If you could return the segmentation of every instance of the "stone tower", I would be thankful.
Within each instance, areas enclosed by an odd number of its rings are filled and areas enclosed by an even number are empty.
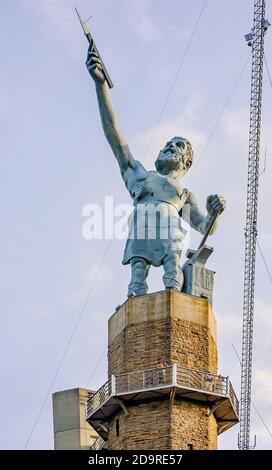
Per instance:
[[[217,449],[217,435],[238,422],[238,402],[228,377],[218,376],[216,330],[216,324],[210,303],[207,299],[169,290],[130,298],[109,318],[108,349],[108,380],[87,402],[86,414],[87,420],[100,436],[100,444],[95,448],[101,448],[101,438],[106,441],[108,449],[119,450],[208,449]]]

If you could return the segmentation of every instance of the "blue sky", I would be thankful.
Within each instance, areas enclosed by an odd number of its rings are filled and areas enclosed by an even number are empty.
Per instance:
[[[0,113],[2,248],[1,316],[0,345],[2,387],[0,444],[2,449],[22,449],[25,445],[94,279],[92,292],[52,388],[52,392],[79,386],[95,389],[104,383],[107,375],[106,352],[102,355],[107,343],[107,321],[116,306],[125,301],[130,269],[121,265],[124,241],[84,240],[81,235],[83,206],[88,203],[104,204],[104,195],[113,195],[116,204],[129,201],[116,164],[101,129],[93,84],[85,68],[87,45],[74,11],[74,0],[2,0],[1,7]],[[230,377],[239,394],[239,365],[231,344],[240,352],[243,278],[243,247],[236,251],[243,239],[245,215],[250,77],[250,62],[246,67],[226,107],[233,88],[250,53],[243,36],[252,28],[253,0],[208,0],[189,50],[158,125],[156,125],[202,6],[203,0],[139,0],[135,3],[131,0],[77,0],[77,7],[84,17],[93,16],[89,24],[115,86],[111,93],[121,128],[136,158],[143,161],[148,169],[152,169],[159,150],[166,140],[175,135],[183,135],[191,140],[195,150],[196,160],[184,183],[197,197],[203,207],[208,194],[223,193],[229,205],[211,242],[215,249],[208,265],[217,272],[214,309],[218,325],[220,373]],[[258,253],[257,265],[253,384],[253,400],[268,425],[272,429],[271,394],[271,284]],[[267,167],[260,180],[259,213],[259,240],[268,265],[272,267],[271,194],[271,159],[272,91],[265,69],[261,161],[267,146]],[[28,444],[29,449],[53,448],[51,397],[49,396]],[[253,409],[252,416],[252,435],[257,434],[257,449],[272,449],[271,437]],[[219,438],[220,449],[237,448],[237,426]],[[150,291],[161,290],[162,271],[153,269],[150,275]],[[266,34],[266,54],[268,65],[272,72],[272,30]],[[267,1],[267,17],[272,20],[272,4]],[[192,248],[199,242],[199,235],[193,234],[191,240]]]

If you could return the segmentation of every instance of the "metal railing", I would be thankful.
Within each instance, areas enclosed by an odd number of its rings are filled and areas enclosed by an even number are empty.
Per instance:
[[[142,390],[153,389],[157,387],[168,386],[172,385],[173,381],[173,366],[169,366],[169,367],[149,369],[125,374],[116,375],[115,380],[116,394],[120,394],[132,391]]]
[[[217,375],[206,372],[199,371],[192,369],[185,368],[178,366],[177,369],[177,384],[185,386],[189,388],[202,390],[225,396],[227,396],[228,390],[228,378],[220,375]]]
[[[111,379],[106,382],[97,392],[88,399],[86,406],[86,416],[88,417],[94,413],[94,411],[101,407],[111,396],[117,396],[128,393],[133,392],[151,390],[159,388],[176,387],[176,386],[185,387],[191,390],[196,390],[210,393],[216,395],[220,395],[224,397],[229,397],[237,415],[239,414],[239,403],[228,377],[226,377],[192,369],[182,367],[176,364],[162,368],[148,369],[124,374],[112,375]]]
[[[105,443],[105,442],[101,436],[98,436],[98,437],[94,442],[91,447],[91,450],[100,450],[104,447]]]
[[[231,382],[229,382],[229,397],[235,411],[238,417],[239,417],[239,402],[237,398],[233,388]]]
[[[90,416],[94,411],[102,406],[114,393],[112,393],[112,380],[108,380],[97,392],[90,397],[88,399],[86,403],[86,416]]]

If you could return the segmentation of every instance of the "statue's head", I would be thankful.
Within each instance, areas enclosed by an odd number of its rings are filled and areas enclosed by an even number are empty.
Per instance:
[[[167,142],[164,148],[160,151],[155,163],[156,168],[158,172],[165,175],[173,171],[179,171],[181,176],[185,174],[191,166],[194,156],[192,147],[190,143],[187,139],[180,137],[174,137],[169,141]]]

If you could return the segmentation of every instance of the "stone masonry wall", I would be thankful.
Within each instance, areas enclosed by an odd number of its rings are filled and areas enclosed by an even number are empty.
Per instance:
[[[164,361],[170,364],[171,357],[170,354],[170,348],[171,326],[168,318],[167,320],[148,321],[143,323],[131,325],[123,330],[113,341],[109,348],[109,375],[114,374],[130,372],[156,367],[159,356]]]
[[[111,450],[162,450],[164,449],[183,450],[187,449],[188,444],[193,445],[193,450],[215,450],[217,447],[217,424],[213,415],[209,416],[210,408],[207,406],[176,398],[173,405],[169,407],[169,400],[148,401],[128,406],[129,416],[126,417],[124,413],[120,411],[115,416],[109,427],[109,433],[108,448]],[[119,437],[116,433],[116,420],[119,419]]]
[[[188,444],[193,444],[193,450],[215,450],[217,447],[217,425],[216,420],[213,415],[209,416],[210,412],[210,408],[204,405],[198,404],[195,402],[187,401],[176,398],[172,407],[171,406],[170,425],[171,449],[187,449]]]
[[[122,411],[116,414],[109,428],[108,448],[111,450],[156,450],[171,449],[170,442],[170,425],[168,400],[158,400],[154,401],[140,402],[134,405],[129,406],[129,415],[127,418]],[[119,418],[119,427],[120,433],[118,438],[116,434],[116,419]]]
[[[218,362],[217,353],[217,346],[208,328],[195,323],[177,319],[172,319],[170,325],[170,362],[173,363],[175,362],[184,367],[201,371],[208,371],[215,374],[217,373]]]
[[[217,372],[217,346],[208,328],[193,322],[167,317],[169,319],[153,321],[146,321],[142,323],[127,326],[122,332],[117,335],[109,346],[108,356],[109,358],[109,375],[131,372],[156,367],[159,358],[170,365],[175,362],[184,367],[190,368],[202,371]]]

